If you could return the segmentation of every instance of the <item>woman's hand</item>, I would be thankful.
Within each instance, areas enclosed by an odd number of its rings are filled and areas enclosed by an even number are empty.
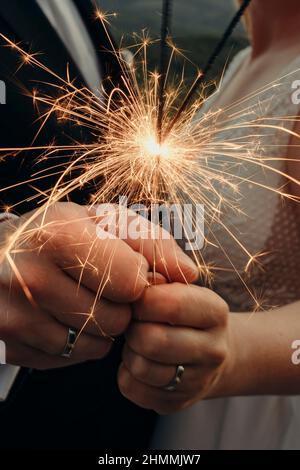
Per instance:
[[[127,340],[123,354],[123,361],[120,367],[118,379],[120,389],[123,395],[138,405],[147,408],[152,409],[161,414],[173,412],[180,410],[203,398],[213,395],[214,389],[223,373],[230,365],[228,321],[228,306],[219,296],[209,289],[196,286],[174,283],[153,286],[149,287],[134,307],[135,322],[130,326],[126,336]],[[183,365],[185,369],[180,383],[173,392],[163,389],[174,379],[177,365]]]

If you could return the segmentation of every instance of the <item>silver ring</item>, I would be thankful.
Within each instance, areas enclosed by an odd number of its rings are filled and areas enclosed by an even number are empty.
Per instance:
[[[78,335],[78,333],[75,329],[71,328],[69,328],[68,331],[67,341],[62,352],[61,357],[68,358],[70,358],[74,349]]]
[[[176,368],[176,372],[174,377],[167,386],[164,387],[164,390],[169,391],[175,391],[178,385],[181,383],[183,374],[185,370],[183,365],[178,365]]]

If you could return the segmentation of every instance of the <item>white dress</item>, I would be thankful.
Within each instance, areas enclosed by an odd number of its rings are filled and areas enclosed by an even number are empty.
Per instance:
[[[215,399],[200,402],[181,412],[165,417],[160,417],[152,444],[155,449],[236,449],[300,449],[300,396],[252,396]],[[248,217],[238,217],[233,224],[249,251],[253,253],[262,252],[268,253],[262,259],[263,269],[254,269],[248,281],[252,291],[260,290],[264,295],[265,305],[284,305],[300,299],[300,243],[299,226],[295,212],[295,204],[283,204],[279,195],[246,182],[243,186],[241,204]],[[300,77],[300,56],[282,72],[279,86],[269,89],[259,96],[251,99],[254,106],[259,106],[262,117],[297,116],[300,108],[292,102],[292,82]],[[229,302],[232,311],[252,311],[253,307],[252,299],[243,287],[239,278],[232,272],[224,272],[215,281],[213,288]],[[289,137],[287,133],[270,129],[264,131],[266,142],[272,140],[272,147],[266,147],[268,156],[273,157],[272,168],[285,172],[286,162],[277,158],[284,156]],[[286,181],[279,173],[256,171],[255,180],[279,189]],[[226,234],[219,233],[227,252],[236,266],[244,264],[243,254]],[[236,72],[249,52],[249,47],[239,53],[232,62],[224,78],[221,90]],[[209,248],[204,255],[210,259],[222,264],[222,253],[215,248]],[[233,129],[223,137],[233,139],[242,135],[245,130]],[[254,171],[245,164],[239,171],[247,180],[247,174]],[[293,129],[293,120],[282,120],[281,124],[288,129]],[[213,96],[206,104],[203,111],[207,113],[214,100]]]

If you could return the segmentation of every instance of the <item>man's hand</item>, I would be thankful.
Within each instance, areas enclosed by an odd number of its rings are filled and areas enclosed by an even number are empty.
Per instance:
[[[69,203],[59,203],[49,208],[45,216],[41,215],[37,217],[35,212],[27,214],[16,221],[13,230],[11,221],[0,223],[0,238],[2,247],[18,228],[26,223],[26,236],[22,235],[23,241],[16,244],[15,253],[11,253],[11,259],[4,258],[0,266],[0,338],[7,343],[7,363],[41,369],[64,366],[92,359],[101,358],[107,354],[112,344],[111,336],[119,335],[126,330],[131,319],[131,309],[129,304],[141,296],[147,283],[148,271],[154,269],[174,280],[185,277],[192,281],[197,275],[196,269],[190,261],[176,246],[174,240],[163,240],[163,261],[154,257],[153,240],[140,240],[101,239],[96,236],[96,220],[91,215],[87,207]],[[81,331],[70,360],[60,357],[67,340],[68,326]]]
[[[220,297],[210,290],[197,286],[174,283],[151,286],[146,289],[141,299],[135,304],[134,313],[136,320],[130,327],[126,334],[127,341],[123,353],[123,362],[120,367],[118,379],[120,389],[124,396],[140,406],[154,410],[161,414],[178,411],[209,395],[212,391],[223,371],[230,363],[227,321],[228,317],[228,306]],[[177,365],[183,365],[185,369],[181,382],[173,392],[163,389],[174,379]]]

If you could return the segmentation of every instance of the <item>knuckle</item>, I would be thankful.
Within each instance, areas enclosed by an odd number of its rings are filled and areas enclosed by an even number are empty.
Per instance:
[[[135,355],[132,361],[130,370],[131,370],[133,377],[134,375],[137,379],[142,381],[147,379],[148,373],[145,363],[144,359],[140,356],[139,355]]]
[[[129,325],[131,317],[131,314],[129,310],[126,314],[122,314],[116,321],[116,323],[113,328],[112,335],[117,336],[122,335],[127,329]]]
[[[30,222],[30,226],[33,228],[42,228],[45,223],[47,224],[57,220],[64,219],[67,215],[67,211],[65,206],[69,203],[61,202],[55,202],[50,205],[43,211],[36,209],[21,216],[20,221],[22,223]],[[39,239],[43,234],[42,230],[38,233]]]
[[[114,336],[117,336],[122,334],[127,330],[130,323],[131,317],[131,310],[129,306],[125,305],[120,305],[119,309],[118,310],[117,315],[115,315],[111,322],[111,325],[109,329],[109,333]]]
[[[7,262],[4,267],[2,264],[1,281],[1,286],[7,290],[9,286],[9,291],[14,291],[14,295],[22,289],[22,283],[26,284],[26,287],[30,289],[30,287],[34,288],[34,286],[38,284],[38,275],[36,272],[36,267],[34,262],[30,263],[23,257],[20,258],[15,261],[15,265],[16,269],[12,269],[12,268]]]
[[[43,250],[52,249],[62,249],[71,242],[76,242],[75,233],[72,229],[73,225],[77,227],[81,226],[83,221],[86,221],[88,217],[85,207],[79,205],[71,202],[56,202],[50,206],[45,214],[39,214],[35,219],[33,215],[33,222],[37,229],[35,237],[41,247],[42,246]],[[87,237],[88,233],[87,227],[85,226],[86,230],[81,232]]]
[[[159,325],[149,325],[147,333],[145,336],[145,340],[143,343],[143,351],[146,357],[153,358],[157,358],[160,352],[167,349],[169,345],[168,337],[167,336],[164,327]]]
[[[217,296],[215,313],[218,323],[219,326],[226,327],[228,322],[229,316],[229,309],[228,305],[221,297]]]
[[[137,277],[134,277],[134,275],[132,272],[131,274],[127,276],[127,278],[122,280],[121,294],[121,298],[126,302],[133,302],[137,299],[140,294],[140,290],[138,288]]]
[[[207,299],[210,312],[215,321],[217,325],[222,326],[226,326],[228,321],[229,311],[229,307],[225,300],[216,293],[210,289],[206,288],[201,288],[203,297]]]
[[[90,347],[90,351],[82,354],[87,358],[85,359],[102,359],[106,356],[108,355],[111,350],[112,346],[112,341],[107,340],[100,338],[95,341],[93,341]],[[75,352],[76,350],[76,345],[74,350]]]
[[[48,218],[51,220],[64,220],[74,218],[78,216],[78,212],[81,212],[83,209],[83,207],[73,202],[56,202],[52,204],[51,205],[48,210]]]
[[[49,283],[49,277],[47,281],[47,275],[41,270],[34,266],[32,266],[31,269],[27,270],[27,273],[24,280],[25,280],[26,286],[33,295],[36,295],[44,291]]]
[[[212,363],[218,366],[220,366],[224,361],[227,355],[227,349],[225,345],[221,344],[213,348],[210,353],[210,356]]]

